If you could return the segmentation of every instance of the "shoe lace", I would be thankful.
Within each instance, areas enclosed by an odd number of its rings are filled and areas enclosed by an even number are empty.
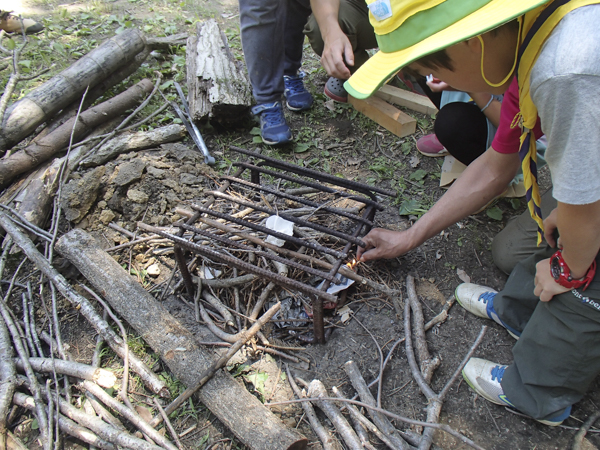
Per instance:
[[[306,92],[305,85],[304,87],[303,80],[304,74],[300,73],[299,75],[294,77],[290,76],[284,77],[285,85],[286,90],[290,91],[290,93],[294,95]]]
[[[492,300],[495,297],[496,293],[491,291],[489,291],[482,294],[481,294],[478,300],[483,302],[483,303],[487,305],[488,302]]]
[[[497,365],[492,368],[491,373],[492,381],[502,382],[503,375],[505,370],[508,366],[503,366]]]
[[[261,113],[261,117],[264,121],[267,126],[270,127],[279,126],[277,125],[285,124],[285,118],[281,107],[278,105],[271,108],[265,110]]]

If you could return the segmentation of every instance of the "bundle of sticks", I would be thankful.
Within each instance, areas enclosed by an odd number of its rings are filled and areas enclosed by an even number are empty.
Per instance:
[[[26,255],[16,269],[0,302],[0,311],[3,319],[0,323],[0,446],[5,448],[9,425],[18,413],[17,406],[32,411],[37,419],[40,441],[44,449],[60,448],[61,431],[99,448],[115,449],[119,446],[138,449],[161,448],[181,448],[176,434],[165,420],[177,447],[140,416],[129,400],[128,381],[130,369],[137,374],[149,390],[160,397],[170,397],[168,387],[141,359],[129,350],[124,326],[103,300],[91,288],[83,287],[104,310],[104,318],[87,298],[76,291],[52,266],[46,257],[39,252],[29,238],[7,215],[1,214],[0,224]],[[92,363],[88,365],[75,362],[62,342],[57,301],[59,293],[68,299],[99,333]],[[123,374],[118,392],[121,401],[107,393],[103,388],[113,388],[118,384],[114,369],[107,370],[100,367],[100,350],[105,343],[123,360]],[[22,274],[28,260],[42,273],[42,279],[35,291],[30,278],[36,273]],[[12,245],[8,244],[2,255],[2,273]],[[106,318],[111,318],[121,331],[120,336],[115,333]],[[127,426],[110,413],[110,408],[128,422]],[[161,413],[162,407],[155,398],[155,407]],[[83,409],[76,407],[73,403],[83,404]],[[167,417],[162,415],[155,425]],[[134,435],[136,429],[142,434]]]

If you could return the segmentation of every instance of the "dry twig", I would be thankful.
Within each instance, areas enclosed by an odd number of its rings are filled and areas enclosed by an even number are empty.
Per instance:
[[[316,399],[316,404],[326,415],[332,423],[348,447],[353,450],[362,450],[363,447],[358,437],[350,425],[332,400],[326,399],[328,396],[325,388],[322,382],[318,380],[314,380],[310,382],[308,390],[308,395]]]
[[[323,446],[323,450],[341,450],[341,446],[321,423],[316,415],[311,403],[307,402],[300,403],[304,411],[314,432],[320,440]],[[286,367],[286,371],[289,383],[298,399],[306,397],[296,384],[287,364]]]

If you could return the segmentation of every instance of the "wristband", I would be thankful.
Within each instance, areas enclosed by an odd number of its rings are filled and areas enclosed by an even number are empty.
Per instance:
[[[487,103],[482,109],[481,107],[481,112],[484,112],[490,105],[494,99],[494,96],[492,96]]]

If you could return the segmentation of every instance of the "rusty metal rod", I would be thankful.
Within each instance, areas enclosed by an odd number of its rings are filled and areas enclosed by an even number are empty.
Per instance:
[[[341,216],[373,226],[373,222],[367,220],[355,214],[343,210],[343,209],[319,204],[310,200],[283,192],[276,189],[273,189],[238,178],[226,175],[219,178],[224,179],[234,183],[249,187],[255,190],[269,193],[281,198],[283,198],[312,207],[316,209],[332,213]]]
[[[217,235],[201,229],[184,224],[178,225],[186,230],[206,237],[212,240],[220,242],[224,244],[233,246],[243,250],[254,252],[257,256],[261,256],[301,270],[305,272],[330,281],[336,284],[338,284],[342,281],[328,273],[303,265],[292,260],[286,259],[274,254],[259,250],[255,248],[245,245],[240,242],[234,241],[225,237]]]
[[[204,213],[223,219],[227,220],[232,222],[276,237],[293,243],[297,245],[309,247],[315,250],[329,254],[339,259],[343,259],[347,257],[347,254],[334,250],[318,244],[305,241],[296,237],[277,232],[261,225],[255,224],[251,222],[233,217],[231,215],[212,210],[196,205],[191,205],[193,209],[199,212]]]
[[[310,187],[322,192],[330,193],[366,204],[374,205],[379,210],[384,210],[384,207],[370,198],[355,195],[329,187],[319,183],[306,180],[279,172],[264,168],[245,162],[233,163],[234,166],[248,169],[252,171],[263,173],[274,177],[283,179],[308,187]]]
[[[281,161],[275,158],[266,156],[234,146],[228,147],[234,151],[261,159],[266,162],[269,166],[287,170],[300,175],[308,176],[312,178],[339,186],[351,189],[368,194],[374,192],[393,197],[397,197],[397,192],[380,188],[341,178],[311,169],[301,167],[297,165]]]
[[[308,295],[313,295],[328,301],[333,302],[337,302],[337,297],[326,292],[300,282],[255,266],[235,257],[220,253],[207,247],[190,242],[178,236],[167,233],[155,227],[139,222],[137,226],[147,231],[151,231],[156,233],[171,240],[179,246],[209,258],[215,259],[222,263],[229,264],[240,269],[265,278],[277,284],[303,292]]]
[[[337,237],[351,243],[362,247],[366,247],[366,245],[362,240],[350,235],[307,220],[301,219],[283,212],[280,212],[271,208],[264,207],[255,203],[237,198],[226,194],[215,191],[209,191],[208,193],[217,197],[222,198],[241,205],[272,215],[277,215],[282,218],[299,225],[311,228],[317,231]],[[362,222],[360,227],[362,228],[363,224]],[[347,255],[347,251],[343,253]],[[268,234],[272,234],[272,231]]]

